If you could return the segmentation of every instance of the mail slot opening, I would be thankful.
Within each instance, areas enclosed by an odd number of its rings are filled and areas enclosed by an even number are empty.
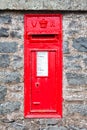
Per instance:
[[[50,39],[52,39],[58,36],[54,34],[40,34],[36,35],[38,34],[33,34],[32,37],[34,39],[45,39],[43,38],[48,39],[52,38]]]
[[[58,40],[58,35],[56,34],[31,34],[33,35],[29,35],[29,40],[32,42],[38,41],[42,41],[45,42],[43,41],[53,42]]]

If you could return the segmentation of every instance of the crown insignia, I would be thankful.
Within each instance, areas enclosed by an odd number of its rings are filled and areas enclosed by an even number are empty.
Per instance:
[[[39,21],[40,27],[42,28],[46,28],[47,26],[48,21],[44,19],[43,19]]]

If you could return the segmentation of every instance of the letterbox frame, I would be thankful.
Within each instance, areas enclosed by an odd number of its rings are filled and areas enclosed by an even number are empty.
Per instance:
[[[62,15],[60,14],[25,14],[24,17],[24,117],[27,118],[52,118],[50,117],[55,118],[61,118],[62,116],[62,100],[63,102],[62,95]],[[46,113],[48,114],[41,113],[33,114],[30,112],[30,107],[29,109],[30,105],[30,84],[28,83],[31,83],[30,71],[31,71],[29,68],[27,73],[27,68],[29,67],[27,61],[31,59],[28,58],[28,55],[29,57],[32,50],[37,51],[38,49],[38,48],[36,49],[35,49],[31,47],[30,48],[28,43],[27,45],[29,39],[28,38],[27,22],[28,17],[33,17],[31,18],[36,17],[59,17],[60,21],[60,29],[58,30],[59,36],[59,43],[60,41],[59,45],[60,49],[59,52],[60,56],[59,61],[60,59],[59,68],[60,66],[59,73],[59,85],[58,90],[59,88],[60,97],[58,97],[59,103],[60,105],[58,109],[58,113],[56,114],[52,114],[48,113],[50,114]],[[51,50],[55,50],[55,48],[53,48],[49,49],[45,47],[46,48],[41,49],[43,48],[39,48],[41,50],[45,50],[46,52],[46,50],[50,51]]]

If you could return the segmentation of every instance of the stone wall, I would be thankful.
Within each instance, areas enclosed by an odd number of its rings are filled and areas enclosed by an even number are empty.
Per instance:
[[[12,12],[7,11],[9,12],[0,12],[0,130],[86,130],[87,128],[87,13],[63,13],[63,100],[63,118],[61,119],[24,119],[23,111],[24,107],[23,105],[24,95],[24,81],[23,77],[24,73],[24,40],[24,13],[22,12]]]
[[[0,9],[3,10],[9,10],[7,9],[12,10],[60,10],[58,11],[62,10],[67,11],[65,10],[72,11],[74,10],[75,11],[81,10],[79,11],[87,11],[87,0],[0,0]]]

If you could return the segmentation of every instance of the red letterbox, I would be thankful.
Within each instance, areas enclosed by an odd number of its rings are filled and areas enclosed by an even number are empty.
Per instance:
[[[26,14],[24,18],[24,37],[24,62],[24,82],[25,86],[24,91],[24,111],[25,117],[29,118],[42,117],[47,117],[45,118],[52,117],[62,117],[62,16],[59,14],[31,14]]]

